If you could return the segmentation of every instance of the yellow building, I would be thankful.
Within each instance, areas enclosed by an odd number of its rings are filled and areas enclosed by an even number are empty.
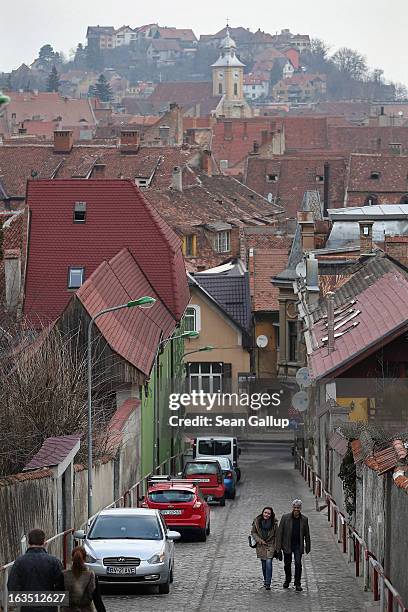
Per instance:
[[[253,116],[252,110],[245,99],[243,86],[245,65],[240,61],[236,55],[236,45],[227,28],[227,33],[220,46],[220,56],[216,62],[212,65],[213,83],[213,96],[223,96],[221,101],[217,108],[217,115],[229,118],[241,118]]]

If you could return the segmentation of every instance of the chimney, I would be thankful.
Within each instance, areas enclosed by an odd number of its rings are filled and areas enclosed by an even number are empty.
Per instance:
[[[359,221],[360,250],[360,255],[367,254],[371,254],[373,250],[373,240],[372,233],[374,221],[369,221],[363,220],[365,221]]]
[[[261,144],[262,146],[266,144],[267,144],[268,140],[268,130],[262,130],[261,133]]]
[[[4,251],[4,263],[5,285],[5,301],[7,310],[12,311],[18,307],[19,303],[21,283],[21,262],[20,249],[9,249]]]
[[[323,200],[324,204],[323,213],[323,218],[328,218],[329,200],[330,177],[330,166],[328,162],[324,162],[324,191]]]
[[[54,130],[54,153],[70,153],[72,149],[73,145],[73,132],[70,130]]]
[[[171,188],[180,192],[184,191],[183,190],[183,185],[182,168],[179,166],[174,167],[172,174],[171,187]]]
[[[317,303],[319,299],[320,295],[319,287],[318,266],[318,261],[315,257],[313,253],[309,253],[308,257],[306,259],[306,283],[308,302],[310,306]]]
[[[334,323],[334,292],[329,291],[327,294],[327,307],[328,329],[328,352],[330,353],[335,350]]]
[[[231,140],[233,139],[232,122],[233,121],[225,120],[224,121],[224,140]]]
[[[259,145],[258,141],[254,141],[253,144],[253,149],[252,154],[254,155],[258,155],[259,153]]]
[[[120,133],[120,153],[126,153],[133,154],[137,153],[140,147],[140,140],[139,131],[135,129],[123,129]]]
[[[254,287],[255,283],[254,272],[254,248],[250,247],[248,253],[248,271],[249,277],[250,295],[252,301],[254,297]]]
[[[160,126],[159,127],[159,136],[161,143],[161,145],[166,146],[168,146],[169,142],[170,131],[170,127],[166,125],[162,125]]]
[[[202,153],[202,169],[205,173],[207,176],[211,177],[212,175],[212,154],[211,150],[205,149]]]
[[[301,227],[301,232],[302,248],[303,252],[306,252],[315,249],[315,240],[314,231],[315,229],[313,216],[312,212],[308,211],[302,211],[297,213],[297,217],[298,223]]]
[[[105,178],[105,174],[106,164],[97,162],[94,166],[93,168],[92,177],[94,179],[103,179]]]

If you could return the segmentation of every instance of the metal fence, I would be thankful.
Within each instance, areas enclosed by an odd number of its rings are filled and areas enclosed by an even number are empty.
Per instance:
[[[373,600],[379,603],[380,612],[408,612],[408,608],[404,604],[401,597],[385,574],[383,568],[369,548],[364,540],[349,523],[345,515],[340,509],[328,491],[324,488],[322,479],[306,461],[297,450],[295,456],[296,465],[315,497],[317,510],[319,510],[319,500],[324,498],[327,509],[327,516],[339,544],[341,544],[343,553],[348,555],[348,562],[355,564],[355,577],[362,577],[364,581],[364,590],[373,592]]]

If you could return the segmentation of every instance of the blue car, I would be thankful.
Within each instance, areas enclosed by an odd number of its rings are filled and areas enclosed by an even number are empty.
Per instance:
[[[225,493],[227,498],[234,499],[236,495],[237,475],[236,471],[231,462],[230,458],[223,456],[212,456],[206,457],[200,456],[200,459],[206,459],[206,458],[218,461],[221,467],[224,477]]]

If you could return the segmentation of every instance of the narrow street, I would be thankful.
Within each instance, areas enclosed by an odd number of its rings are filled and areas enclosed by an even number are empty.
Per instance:
[[[358,612],[364,610],[364,594],[356,582],[334,542],[325,516],[317,513],[314,508],[314,499],[300,475],[294,468],[289,445],[277,444],[273,446],[262,445],[242,451],[241,460],[243,478],[236,499],[228,502],[225,508],[212,506],[211,534],[206,543],[180,541],[176,546],[175,580],[169,595],[157,595],[155,587],[126,587],[113,586],[105,587],[104,600],[108,612],[121,612],[157,610],[162,611],[195,611],[200,612],[222,610],[293,612]],[[303,501],[303,512],[308,516],[311,530],[312,550],[311,555],[305,556],[302,583],[305,590],[301,593],[294,592],[293,583],[289,590],[283,590],[283,563],[275,560],[272,590],[268,592],[264,590],[260,563],[256,558],[255,551],[249,548],[247,539],[253,518],[266,505],[272,505],[278,517],[291,510],[291,502],[294,497],[300,497]]]

